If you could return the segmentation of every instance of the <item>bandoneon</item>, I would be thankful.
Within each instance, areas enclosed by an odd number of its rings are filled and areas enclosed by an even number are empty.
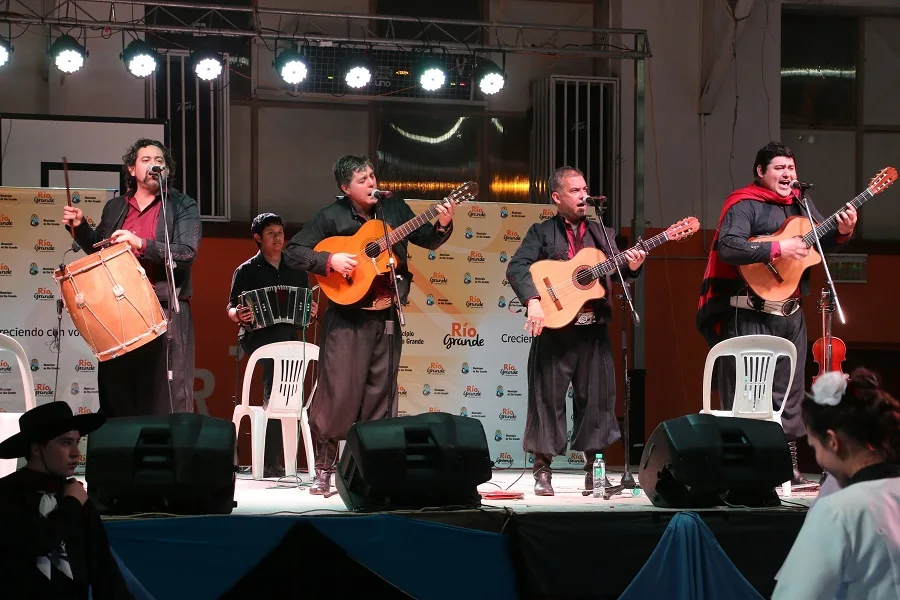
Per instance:
[[[307,288],[288,286],[269,286],[245,292],[239,295],[239,303],[251,309],[253,320],[244,326],[248,329],[255,330],[278,324],[288,324],[300,327],[305,327],[309,324],[312,295],[312,291]]]

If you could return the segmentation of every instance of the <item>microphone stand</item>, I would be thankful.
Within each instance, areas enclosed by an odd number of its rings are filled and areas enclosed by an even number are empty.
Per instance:
[[[172,393],[173,369],[171,364],[173,332],[172,312],[180,315],[180,308],[176,293],[176,289],[174,277],[174,268],[168,229],[168,223],[166,206],[168,198],[168,187],[167,168],[159,173],[161,204],[161,209],[164,226],[164,266],[166,273],[167,301],[168,307],[166,337],[166,359],[167,385],[169,393],[170,414],[174,412],[174,407]]]
[[[621,484],[607,489],[604,495],[604,500],[626,489],[639,489],[631,472],[630,461],[630,379],[627,360],[628,354],[626,316],[626,302],[631,314],[632,320],[635,326],[640,326],[640,318],[633,304],[628,285],[622,273],[619,258],[623,256],[621,252],[613,255],[613,260],[623,291],[619,298],[624,300],[621,304],[623,316],[622,325],[622,347],[624,378],[624,406],[623,441],[625,452],[625,471],[621,479]],[[613,251],[614,247],[608,235],[602,216],[604,203],[596,202],[594,206],[608,248]],[[642,240],[638,238],[638,244],[643,244]]]
[[[391,307],[388,317],[385,321],[385,335],[390,336],[388,353],[390,378],[393,378],[391,389],[392,396],[397,382],[394,370],[394,315],[398,318],[401,327],[405,326],[405,320],[399,294],[394,253],[391,246],[387,222],[385,217],[384,196],[377,199],[374,213],[377,218],[379,206],[381,210],[381,219],[384,229],[384,242],[388,257],[388,264],[390,272]],[[392,399],[391,413],[387,416],[393,416],[394,408]]]
[[[811,225],[812,229],[811,231],[815,246],[821,257],[826,277],[826,282],[828,286],[830,295],[834,302],[837,313],[842,324],[846,323],[845,317],[841,307],[835,286],[827,263],[826,256],[821,246],[820,240],[816,232],[816,225],[813,219],[807,195],[807,187],[801,185],[801,198],[802,202],[801,206],[805,209]]]

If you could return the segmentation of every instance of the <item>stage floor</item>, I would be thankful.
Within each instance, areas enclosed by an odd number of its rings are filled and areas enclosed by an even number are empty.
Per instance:
[[[483,509],[505,509],[516,513],[613,511],[618,512],[651,511],[674,512],[674,510],[654,507],[645,495],[619,494],[607,500],[581,495],[585,474],[579,470],[553,472],[553,485],[556,495],[551,497],[536,497],[533,492],[534,480],[529,470],[515,470],[495,470],[491,481],[478,487],[480,492],[506,490],[524,493],[524,499],[516,500],[483,499]],[[309,494],[309,479],[305,472],[298,473],[298,478],[290,477],[253,480],[249,472],[240,472],[238,476],[235,494],[237,505],[232,514],[239,515],[335,514],[349,512],[338,494],[327,498]],[[799,510],[807,508],[817,493],[793,490],[791,496],[783,498],[782,508],[786,510]],[[710,511],[765,511],[780,510],[771,508],[750,509],[742,507],[715,507]],[[618,471],[611,471],[609,477],[612,484],[617,485],[620,481],[623,468]]]

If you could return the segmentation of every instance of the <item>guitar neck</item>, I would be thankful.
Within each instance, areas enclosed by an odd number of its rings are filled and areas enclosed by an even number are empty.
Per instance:
[[[390,245],[392,246],[403,240],[410,234],[423,225],[429,222],[439,214],[435,205],[434,205],[428,210],[408,221],[402,225],[392,230],[389,235]],[[383,247],[383,240],[379,242]]]
[[[610,275],[616,271],[616,264],[623,265],[628,263],[623,251],[611,258],[593,267],[597,275]],[[668,241],[668,237],[665,231],[646,240],[644,240],[628,250],[643,250],[648,251],[659,246]]]
[[[808,247],[812,247],[815,243],[816,238],[820,238],[831,231],[837,229],[837,214],[841,211],[837,211],[812,230],[802,237]],[[874,196],[868,188],[850,202],[853,207],[858,209],[863,204]]]

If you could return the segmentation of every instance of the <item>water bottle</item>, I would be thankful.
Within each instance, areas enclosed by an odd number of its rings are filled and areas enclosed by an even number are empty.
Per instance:
[[[602,453],[597,453],[592,469],[593,473],[593,498],[602,498],[606,492],[604,483],[606,475],[606,466]]]

